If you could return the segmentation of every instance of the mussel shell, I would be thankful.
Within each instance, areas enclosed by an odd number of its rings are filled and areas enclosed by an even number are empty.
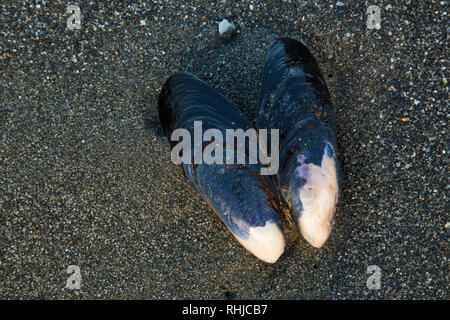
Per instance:
[[[281,225],[280,219],[276,211],[277,205],[277,198],[275,189],[270,180],[260,174],[260,164],[251,164],[246,160],[246,164],[227,164],[224,158],[222,164],[194,164],[193,158],[190,164],[181,164],[186,176],[195,188],[240,243],[259,258],[267,262],[275,262],[284,250],[285,240]],[[172,132],[179,128],[187,129],[194,138],[194,121],[202,121],[202,130],[218,129],[225,139],[227,129],[252,129],[252,125],[241,111],[224,97],[204,82],[189,73],[177,73],[167,80],[160,94],[158,103],[160,122],[173,149],[175,144],[171,139]],[[203,150],[211,142],[207,142],[202,145]],[[192,143],[191,157],[195,151]]]
[[[283,38],[273,42],[266,55],[258,101],[258,109],[257,124],[258,128],[279,129],[280,140],[279,171],[277,178],[279,188],[290,209],[294,223],[305,238],[316,247],[322,246],[331,230],[339,189],[339,169],[337,156],[336,125],[330,95],[324,78],[314,57],[305,45],[295,39]]]

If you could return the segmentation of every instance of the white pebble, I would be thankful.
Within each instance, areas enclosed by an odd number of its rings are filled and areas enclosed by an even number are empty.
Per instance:
[[[234,23],[231,22],[231,24],[226,18],[219,23],[219,33],[221,37],[227,38],[231,37],[232,34],[235,30],[236,29]]]

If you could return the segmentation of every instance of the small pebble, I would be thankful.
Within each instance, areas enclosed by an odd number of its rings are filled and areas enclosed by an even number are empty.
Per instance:
[[[221,37],[226,38],[230,38],[235,30],[236,28],[233,22],[230,23],[226,18],[219,23],[219,33]]]

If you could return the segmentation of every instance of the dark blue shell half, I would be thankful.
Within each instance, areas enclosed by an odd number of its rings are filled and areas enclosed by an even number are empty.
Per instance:
[[[192,160],[190,164],[182,164],[184,173],[194,187],[207,202],[220,219],[240,242],[248,240],[250,229],[258,227],[263,227],[269,222],[275,225],[282,232],[280,219],[275,209],[277,205],[277,194],[271,181],[260,174],[260,164],[253,164],[226,164],[224,159],[222,164],[194,164],[194,146],[192,143]],[[251,129],[252,125],[241,111],[233,104],[203,81],[188,73],[176,73],[167,80],[163,87],[158,102],[160,122],[173,149],[174,143],[171,139],[172,132],[180,128],[187,129],[194,138],[194,121],[202,121],[202,130],[217,129],[226,137],[225,129]],[[202,148],[204,149],[209,142],[204,142]]]
[[[300,162],[307,164],[311,163],[320,166],[325,153],[335,160],[337,176],[339,177],[339,172],[337,156],[336,124],[329,91],[323,76],[315,59],[306,46],[297,40],[286,38],[280,38],[270,46],[266,55],[258,101],[258,109],[257,124],[258,128],[279,129],[280,143],[279,172],[277,176],[279,188],[291,210],[294,220],[297,221],[302,212],[302,204],[299,200],[298,194],[306,180],[297,173]]]

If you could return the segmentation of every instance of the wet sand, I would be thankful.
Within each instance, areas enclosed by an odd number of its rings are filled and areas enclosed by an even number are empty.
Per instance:
[[[356,299],[448,299],[448,84],[448,8],[440,2],[393,1],[381,5],[381,30],[368,30],[366,24],[368,3],[280,1],[265,6],[255,1],[218,1],[215,5],[203,0],[188,3],[159,1],[101,5],[94,1],[79,1],[82,17],[80,30],[67,30],[66,2],[49,1],[39,4],[1,4],[0,27],[0,298],[5,299]],[[181,168],[170,161],[169,147],[157,117],[157,95],[166,78],[176,71],[191,71],[235,102],[252,121],[256,115],[256,103],[264,54],[272,40],[283,35],[303,40],[314,54],[327,80],[335,107],[343,179],[335,227],[322,250],[311,247],[287,225],[288,247],[276,264],[265,264],[246,251],[228,232],[182,174]],[[82,281],[80,290],[65,289],[68,265],[80,266]],[[238,33],[227,42],[219,38],[217,23],[226,18],[236,24]],[[381,289],[369,290],[367,268],[373,264],[381,268]]]

